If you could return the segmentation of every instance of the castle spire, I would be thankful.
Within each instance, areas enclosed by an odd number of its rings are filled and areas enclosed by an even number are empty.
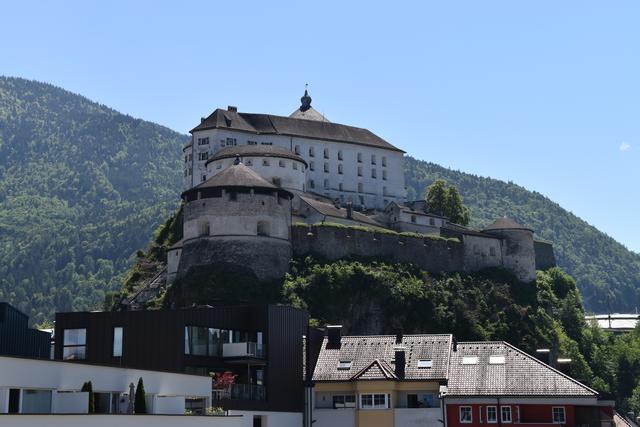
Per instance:
[[[310,109],[311,108],[311,104],[312,98],[309,96],[308,91],[308,84],[305,84],[305,91],[303,97],[301,97],[301,102],[300,111],[304,112]]]

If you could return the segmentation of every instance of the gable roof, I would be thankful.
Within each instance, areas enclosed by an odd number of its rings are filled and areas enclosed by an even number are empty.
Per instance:
[[[276,145],[240,145],[238,146],[226,147],[216,152],[212,157],[207,160],[206,165],[215,160],[240,157],[248,157],[252,156],[259,157],[266,157],[285,158],[302,162],[306,167],[307,163],[302,157],[287,149]]]
[[[351,377],[351,380],[355,381],[360,380],[383,380],[398,379],[393,369],[385,360],[375,359],[373,362]]]
[[[337,207],[333,204],[324,202],[305,196],[300,196],[300,199],[311,208],[315,210],[323,216],[350,220],[367,224],[378,227],[384,227],[383,225],[368,216],[354,210],[352,210],[352,218],[348,218],[346,208]]]
[[[220,109],[216,109],[211,115],[206,118],[197,126],[190,131],[191,132],[217,128],[241,131],[257,134],[268,134],[292,136],[349,143],[379,148],[401,152],[403,151],[366,129],[318,120],[311,120],[304,118],[279,116],[265,114],[241,113]]]
[[[597,397],[597,392],[509,344],[505,342],[462,342],[457,345],[457,351],[452,352],[451,356],[447,396],[518,396],[555,397],[559,396],[584,397]],[[489,364],[489,356],[504,356],[504,364]],[[474,356],[478,358],[476,364],[462,364],[464,356]]]
[[[368,336],[341,336],[341,345],[337,348],[328,345],[328,337],[324,338],[313,375],[313,381],[342,381],[359,380],[358,375],[363,376],[372,375],[379,369],[380,375],[388,375],[388,371],[394,372],[395,346],[402,345],[405,349],[406,364],[405,369],[405,380],[443,380],[447,378],[448,365],[452,339],[452,335],[423,335],[404,335],[401,343],[396,344],[396,336],[392,335]],[[417,368],[419,359],[427,359],[432,360],[432,368]],[[338,369],[339,361],[351,361],[351,369]]]

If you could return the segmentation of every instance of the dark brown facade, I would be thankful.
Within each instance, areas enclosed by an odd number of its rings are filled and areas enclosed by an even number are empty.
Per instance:
[[[287,306],[267,305],[227,306],[226,307],[138,311],[57,313],[56,321],[55,359],[78,359],[86,363],[175,372],[184,372],[206,375],[231,371],[237,376],[232,391],[223,394],[213,391],[213,405],[233,409],[303,412],[303,336],[307,333],[308,317],[307,312]],[[68,347],[75,330],[85,330],[85,338],[70,343],[76,347]],[[202,331],[210,333],[207,350],[200,340]],[[117,340],[113,337],[122,331],[121,357]],[[65,330],[69,330],[67,348],[65,348]],[[217,333],[225,342],[212,337]]]

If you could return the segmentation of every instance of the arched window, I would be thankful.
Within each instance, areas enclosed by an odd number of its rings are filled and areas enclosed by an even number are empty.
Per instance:
[[[270,225],[269,221],[263,221],[258,221],[257,224],[257,235],[260,236],[269,236],[270,234]]]
[[[210,222],[205,220],[200,223],[200,227],[199,234],[201,236],[209,236],[210,234]]]

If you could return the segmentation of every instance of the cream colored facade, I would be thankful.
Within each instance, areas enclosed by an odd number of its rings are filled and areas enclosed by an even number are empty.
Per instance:
[[[313,427],[397,427],[409,425],[414,426],[441,426],[442,412],[439,399],[440,384],[436,381],[408,381],[386,380],[362,380],[360,381],[330,382],[315,383],[314,409],[313,416],[315,422]],[[385,408],[373,409],[363,407],[362,396],[385,395]],[[418,396],[428,395],[433,397],[433,407],[410,407],[409,400],[410,395]],[[334,408],[333,396],[353,395],[356,399],[352,408]]]

